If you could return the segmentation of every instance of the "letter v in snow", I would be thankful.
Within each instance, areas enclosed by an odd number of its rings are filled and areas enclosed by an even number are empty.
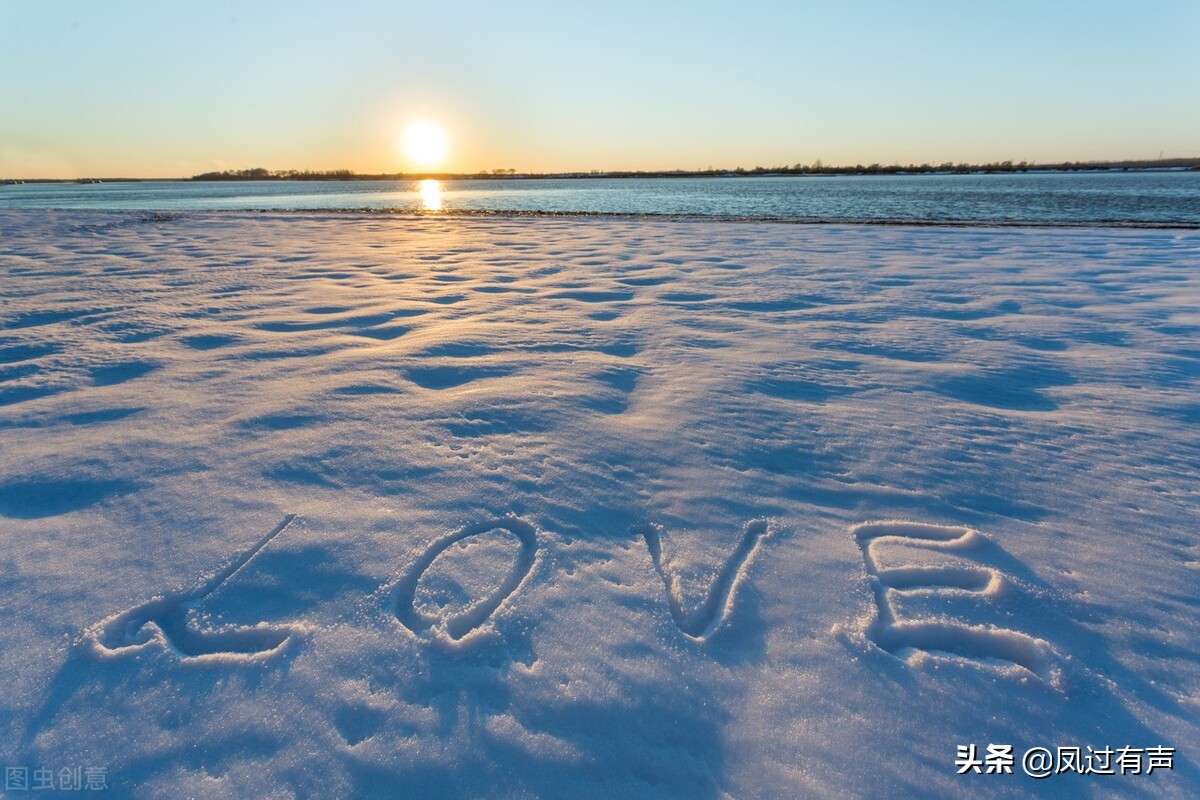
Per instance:
[[[649,524],[634,528],[633,532],[644,537],[655,568],[663,582],[669,609],[674,622],[684,635],[693,640],[702,642],[708,639],[728,617],[732,609],[735,593],[762,541],[770,532],[767,520],[760,519],[747,522],[737,546],[716,576],[704,600],[689,612],[684,609],[679,577],[670,567],[670,558],[664,557],[661,526]]]

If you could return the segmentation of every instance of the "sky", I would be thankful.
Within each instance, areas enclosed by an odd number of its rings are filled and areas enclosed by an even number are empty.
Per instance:
[[[435,121],[450,139],[444,172],[514,169],[521,172],[727,168],[783,165],[1126,159],[1200,155],[1200,4],[1197,0],[945,2],[625,2],[405,2],[382,0],[198,3],[0,0],[0,177],[182,177],[209,170],[257,167],[391,173],[414,169],[401,144],[403,127],[417,118]]]

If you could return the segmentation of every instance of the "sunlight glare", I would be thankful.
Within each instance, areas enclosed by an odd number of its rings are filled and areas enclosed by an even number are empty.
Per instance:
[[[419,191],[421,198],[423,210],[428,211],[442,211],[442,195],[440,181],[432,179],[426,179],[419,182]]]
[[[448,150],[448,139],[444,130],[435,123],[427,120],[419,120],[408,125],[404,133],[404,149],[409,159],[415,164],[424,168],[436,166],[442,162]]]

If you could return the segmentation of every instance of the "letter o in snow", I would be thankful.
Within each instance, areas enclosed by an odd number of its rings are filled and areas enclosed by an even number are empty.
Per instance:
[[[439,539],[429,546],[397,584],[394,591],[396,616],[401,623],[416,635],[433,629],[443,631],[451,640],[459,640],[486,622],[510,596],[518,590],[533,567],[537,545],[535,529],[529,524],[513,517],[505,517],[473,525]],[[415,606],[416,592],[421,579],[438,557],[453,545],[465,539],[497,530],[509,531],[518,539],[518,551],[513,566],[500,584],[487,596],[464,611],[447,617],[424,613]]]

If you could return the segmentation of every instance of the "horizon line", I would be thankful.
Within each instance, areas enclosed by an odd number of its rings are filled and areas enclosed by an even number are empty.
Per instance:
[[[478,170],[471,172],[358,172],[348,169],[318,170],[270,170],[260,167],[218,170],[188,176],[152,177],[83,175],[63,178],[23,177],[0,177],[0,185],[19,183],[59,183],[100,181],[117,182],[196,181],[203,182],[273,180],[436,180],[638,177],[699,177],[791,175],[945,174],[987,172],[1014,173],[1032,171],[1137,170],[1170,169],[1200,170],[1200,156],[1139,159],[1037,162],[1029,161],[914,163],[827,165],[818,160],[810,164],[724,168],[645,170],[572,170],[549,172],[521,172],[511,168]]]

